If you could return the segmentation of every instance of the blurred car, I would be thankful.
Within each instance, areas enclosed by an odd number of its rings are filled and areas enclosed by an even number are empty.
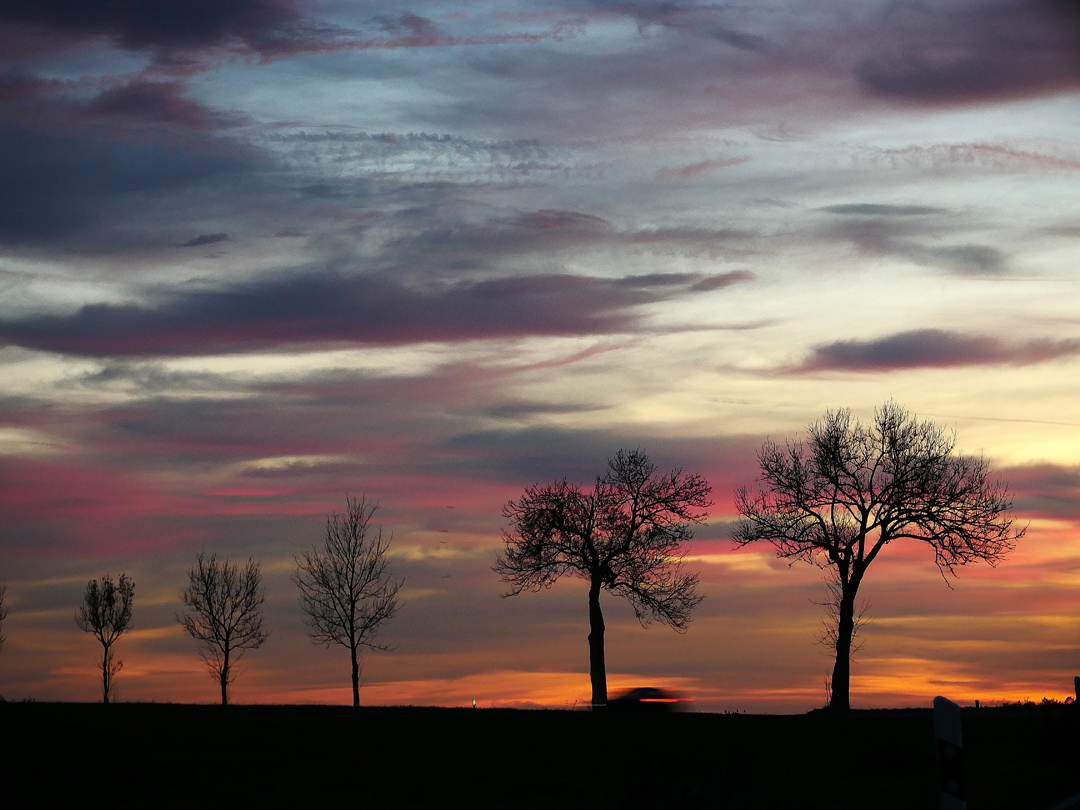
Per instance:
[[[642,687],[630,690],[608,701],[607,709],[613,711],[633,711],[666,712],[693,710],[693,699],[685,697],[671,691],[652,687]]]

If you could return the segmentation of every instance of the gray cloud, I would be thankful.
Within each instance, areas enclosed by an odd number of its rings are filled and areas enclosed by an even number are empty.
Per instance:
[[[939,235],[946,231],[946,225],[936,219],[927,220],[926,216],[939,214],[937,210],[918,207],[890,206],[844,205],[822,209],[828,213],[844,215],[843,219],[827,226],[824,230],[825,237],[848,241],[860,250],[880,256],[897,257],[916,264],[939,268],[948,272],[966,275],[997,275],[1007,271],[1007,256],[997,248],[986,245],[967,243],[941,243]],[[935,236],[939,241],[927,241]]]
[[[180,247],[198,247],[229,240],[228,234],[224,233],[215,233],[213,234],[205,234],[197,236],[181,244]]]
[[[571,404],[524,401],[513,401],[493,405],[487,409],[487,413],[493,417],[501,419],[518,419],[536,416],[586,413],[604,409],[602,406],[595,406]]]
[[[950,245],[930,245],[900,241],[890,245],[888,252],[918,264],[941,267],[962,274],[977,274],[996,275],[1006,271],[1007,263],[1005,254],[996,248],[985,245],[972,244]]]
[[[531,427],[475,430],[457,433],[441,441],[442,449],[452,452],[454,469],[466,469],[479,479],[529,483],[562,479],[587,482],[603,472],[606,462],[618,449],[641,447],[659,467],[681,466],[688,470],[702,474],[713,484],[717,500],[726,502],[730,495],[729,482],[753,480],[757,473],[756,453],[760,446],[761,437],[733,436],[715,438],[708,441],[677,439],[621,429],[579,430],[554,427]]]
[[[234,158],[160,145],[126,144],[48,136],[15,127],[0,128],[0,240],[10,243],[55,245],[57,240],[80,238],[101,241],[100,229],[140,219],[146,195],[164,196],[195,188],[210,181],[234,178],[246,169],[246,163]]]
[[[856,204],[838,204],[824,207],[820,210],[834,214],[848,216],[871,216],[894,217],[925,216],[943,214],[947,213],[947,209],[925,206],[858,203]]]
[[[617,7],[619,11],[629,14],[635,18],[642,33],[646,34],[649,26],[659,26],[691,36],[708,38],[728,45],[736,49],[753,53],[765,53],[775,48],[766,36],[748,31],[741,26],[760,24],[748,6],[741,7],[703,6],[674,3],[665,3],[653,6],[626,4]]]
[[[386,245],[382,259],[389,266],[407,267],[418,265],[464,270],[498,267],[508,259],[540,256],[548,262],[566,252],[579,256],[583,251],[618,248],[637,252],[690,254],[736,252],[755,237],[750,231],[722,227],[710,228],[679,227],[640,229],[621,229],[607,219],[578,211],[543,209],[475,222],[411,229]],[[749,278],[747,273],[728,273],[699,280],[718,286]],[[643,284],[645,279],[665,279],[667,284],[679,283],[670,273],[627,277],[621,284]]]

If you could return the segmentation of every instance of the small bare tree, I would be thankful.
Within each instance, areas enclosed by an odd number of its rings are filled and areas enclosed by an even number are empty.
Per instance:
[[[994,565],[1007,555],[1025,530],[1014,528],[1007,486],[991,479],[986,460],[954,453],[956,437],[930,420],[919,420],[891,400],[875,411],[871,424],[865,426],[846,409],[830,412],[809,427],[807,440],[788,441],[782,448],[769,439],[758,455],[763,488],[753,491],[743,487],[735,493],[740,518],[732,534],[738,546],[764,540],[773,544],[781,558],[802,559],[832,570],[830,597],[836,629],[824,637],[836,649],[829,708],[848,710],[852,643],[861,615],[856,614],[857,593],[869,566],[891,542],[907,539],[928,544],[942,576],[954,575],[956,567],[980,560]]]
[[[115,657],[112,647],[122,634],[129,629],[132,614],[134,583],[122,572],[116,584],[109,575],[102,576],[100,583],[97,579],[89,581],[84,592],[83,602],[74,618],[79,629],[93,634],[103,646],[101,666],[102,674],[103,703],[108,704],[115,693],[114,678],[123,666],[122,661]]]
[[[607,474],[598,477],[591,489],[564,481],[528,487],[520,500],[511,500],[502,511],[512,527],[504,533],[505,549],[493,568],[511,586],[505,597],[549,587],[565,573],[589,580],[590,666],[593,706],[606,706],[607,690],[604,639],[605,627],[600,602],[601,589],[627,597],[643,627],[654,619],[682,632],[702,598],[696,594],[698,576],[682,570],[683,543],[692,538],[690,524],[704,521],[711,488],[701,476],[677,470],[662,474],[641,450],[620,451],[608,463]]]
[[[0,649],[1,651],[7,638],[3,634],[3,624],[7,617],[8,613],[5,602],[6,598],[6,585],[0,584]]]
[[[189,585],[180,595],[187,610],[175,616],[193,638],[201,643],[200,655],[211,675],[220,685],[222,706],[228,704],[228,688],[235,677],[233,666],[246,650],[258,648],[270,634],[263,627],[262,607],[266,598],[262,583],[260,564],[250,558],[244,568],[228,561],[218,562],[214,553],[207,559],[201,551],[189,574]]]
[[[385,555],[393,536],[384,538],[381,525],[373,532],[370,523],[378,504],[346,496],[346,514],[334,513],[327,518],[325,538],[322,549],[314,548],[295,557],[297,568],[292,579],[301,591],[300,601],[312,641],[326,645],[339,644],[350,651],[353,705],[359,708],[360,668],[359,648],[387,651],[391,646],[374,642],[380,625],[395,615],[399,608],[398,593],[404,581],[392,579]]]

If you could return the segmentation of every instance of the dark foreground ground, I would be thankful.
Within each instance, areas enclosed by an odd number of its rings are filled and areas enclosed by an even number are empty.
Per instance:
[[[0,703],[0,805],[6,808],[37,807],[332,808],[786,808],[896,808],[930,810],[937,807],[935,749],[930,710],[862,711],[839,717],[818,712],[800,716],[687,714],[651,715],[550,711],[290,706],[199,706],[156,704],[76,704]],[[1080,790],[1080,711],[1064,708],[965,710],[962,718],[970,810],[1047,810]]]

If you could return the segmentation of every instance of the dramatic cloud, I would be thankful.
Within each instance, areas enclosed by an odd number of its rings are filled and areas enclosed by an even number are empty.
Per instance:
[[[319,5],[309,0],[139,0],[106,0],[90,7],[77,0],[14,0],[0,9],[0,27],[21,28],[34,33],[58,50],[102,38],[125,50],[150,52],[155,58],[155,70],[178,75],[201,72],[213,66],[214,55],[230,51],[248,56],[255,54],[264,61],[303,55],[331,54],[343,51],[386,50],[435,47],[528,44],[555,37],[569,36],[581,23],[580,16],[561,17],[542,30],[488,32],[481,34],[446,33],[429,18],[409,11],[394,15],[375,14],[381,4],[358,4],[354,12],[366,16],[354,26],[341,26],[318,19]]]
[[[521,0],[512,7],[425,0],[396,5],[374,0],[10,0],[0,5],[0,567],[12,605],[0,690],[9,699],[93,700],[85,643],[69,618],[88,577],[125,569],[140,585],[139,632],[126,641],[125,700],[210,700],[213,690],[174,621],[176,593],[198,548],[264,562],[273,635],[238,684],[238,701],[348,701],[337,656],[310,653],[288,579],[295,551],[316,540],[346,491],[377,499],[410,604],[388,631],[398,651],[368,659],[368,702],[566,704],[587,695],[585,582],[565,582],[545,594],[502,601],[491,568],[507,502],[537,480],[592,480],[617,448],[642,447],[659,466],[703,473],[714,487],[711,521],[696,528],[690,559],[706,597],[689,634],[641,631],[624,601],[608,601],[611,684],[679,684],[710,710],[804,711],[820,703],[824,660],[814,644],[822,572],[776,559],[771,547],[731,551],[735,490],[759,477],[757,454],[767,436],[791,437],[831,406],[866,414],[891,394],[914,412],[961,423],[963,444],[1001,462],[1030,535],[1002,567],[969,571],[949,591],[919,544],[896,546],[872,579],[875,618],[852,688],[858,706],[925,705],[947,680],[955,699],[1038,696],[1072,681],[1065,653],[1076,611],[1078,489],[1072,433],[1080,419],[1073,369],[1080,351],[1076,313],[1077,35],[1072,4],[1050,0],[972,0],[709,4]]]
[[[977,102],[1057,92],[1080,86],[1080,10],[1071,0],[1008,0],[1001,2],[920,4],[908,3],[892,5],[882,21],[881,43],[856,67],[856,77],[867,92],[923,104]]]
[[[802,372],[832,370],[877,372],[920,367],[948,367],[989,364],[1028,365],[1062,357],[1080,354],[1080,340],[1055,341],[1042,340],[1013,344],[995,337],[969,335],[936,329],[924,329],[899,333],[878,339],[839,341],[814,347],[812,355],[795,370]]]
[[[501,337],[600,334],[632,330],[642,325],[633,308],[693,292],[713,290],[749,278],[744,272],[708,278],[697,274],[659,274],[608,279],[568,275],[534,276],[459,283],[441,287],[413,287],[389,278],[370,276],[302,275],[213,291],[170,294],[157,303],[145,305],[87,305],[71,316],[47,315],[0,323],[0,343],[81,355],[134,356],[201,354],[340,344],[390,345],[431,341],[453,341]],[[198,244],[219,241],[210,237]]]

